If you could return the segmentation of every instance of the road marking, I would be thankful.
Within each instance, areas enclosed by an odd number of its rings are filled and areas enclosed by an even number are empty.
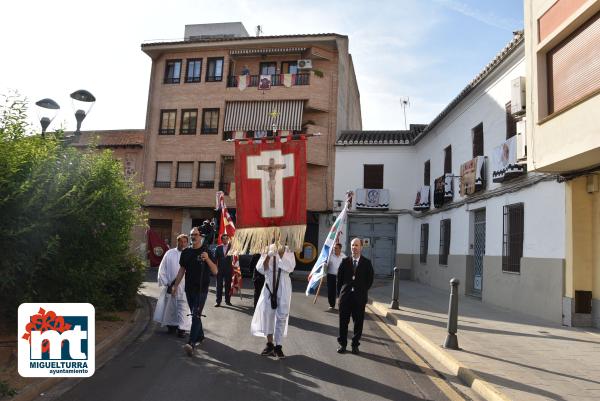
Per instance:
[[[394,342],[412,361],[433,383],[446,397],[452,401],[465,401],[466,399],[444,379],[440,375],[440,374],[429,366],[395,331],[391,329],[381,316],[374,311],[371,306],[367,305],[371,315],[374,316],[373,320]]]

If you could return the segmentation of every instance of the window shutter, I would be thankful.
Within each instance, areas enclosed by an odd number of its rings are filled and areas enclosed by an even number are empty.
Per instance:
[[[157,172],[156,181],[161,182],[170,182],[171,178],[171,163],[167,163],[161,162],[157,164]]]
[[[193,167],[193,163],[189,162],[183,162],[178,164],[178,174],[177,181],[180,182],[187,182],[191,183],[192,181]]]
[[[384,165],[364,165],[364,188],[377,189],[383,189],[383,175]]]
[[[214,181],[215,177],[216,165],[216,163],[212,163],[202,162],[201,164],[200,162],[199,177],[199,181]]]

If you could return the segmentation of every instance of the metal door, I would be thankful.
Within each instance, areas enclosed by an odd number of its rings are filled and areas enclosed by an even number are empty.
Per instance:
[[[486,214],[485,209],[474,211],[474,254],[473,277],[473,289],[476,294],[481,294],[483,277],[483,258],[485,254],[485,245],[486,223]]]
[[[397,217],[378,217],[356,216],[350,216],[349,220],[348,239],[346,246],[346,254],[351,254],[350,242],[352,238],[357,237],[367,240],[367,245],[363,247],[363,255],[372,261],[376,276],[391,276],[395,262],[396,248],[396,235]]]

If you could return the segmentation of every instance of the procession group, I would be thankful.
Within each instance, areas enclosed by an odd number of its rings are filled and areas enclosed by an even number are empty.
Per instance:
[[[233,258],[230,254],[230,238],[223,232],[220,238],[222,245],[218,246],[214,255],[209,250],[205,232],[194,226],[189,237],[183,233],[177,237],[177,247],[169,250],[165,253],[158,269],[158,284],[161,290],[154,314],[154,320],[167,327],[169,332],[188,339],[183,348],[187,355],[192,356],[205,337],[202,325],[203,310],[207,301],[211,276],[216,276],[216,298],[214,306],[219,308],[224,297],[226,305],[231,305],[231,287]],[[287,334],[292,292],[290,274],[295,270],[296,260],[294,253],[286,246],[272,244],[259,254],[253,256],[251,264],[254,268],[253,280],[255,285],[254,310],[250,331],[253,336],[266,337],[267,343],[261,355],[284,359],[282,341]],[[347,348],[348,325],[352,317],[354,326],[351,348],[352,354],[358,354],[369,289],[373,283],[374,271],[370,260],[362,255],[362,239],[354,238],[351,242],[351,253],[348,257],[342,251],[342,245],[336,242],[327,262],[327,291],[330,311],[339,307],[339,320],[338,353],[345,353]]]

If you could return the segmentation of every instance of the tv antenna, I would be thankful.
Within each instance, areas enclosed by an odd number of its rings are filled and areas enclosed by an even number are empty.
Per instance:
[[[406,111],[407,107],[410,107],[410,101],[409,97],[403,98],[405,97],[401,98],[400,99],[400,104],[403,110],[405,126],[405,130],[408,130],[407,123],[406,115]]]
[[[257,25],[256,28],[256,35],[257,37],[261,35],[263,32],[261,25]]]

